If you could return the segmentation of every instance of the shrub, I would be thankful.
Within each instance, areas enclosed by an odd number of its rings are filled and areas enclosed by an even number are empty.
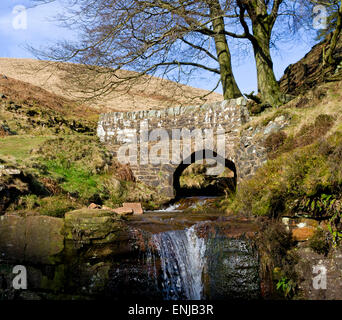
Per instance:
[[[270,159],[274,159],[277,155],[277,151],[284,143],[287,137],[286,133],[282,131],[281,131],[269,134],[264,143],[264,145],[268,153]]]
[[[295,105],[296,108],[306,108],[312,106],[308,103],[310,103],[310,100],[306,97],[302,97],[302,99],[301,97]]]
[[[309,125],[304,125],[301,129],[296,137],[296,147],[300,147],[308,145],[312,143],[319,138],[323,136],[327,133],[334,123],[334,119],[332,116],[324,114],[320,114],[316,119],[314,123]]]
[[[264,145],[268,153],[269,159],[274,159],[284,153],[289,152],[297,148],[304,147],[311,144],[320,139],[321,143],[323,141],[322,138],[327,133],[334,123],[334,119],[331,115],[322,114],[318,116],[313,124],[305,125],[301,128],[297,135],[293,136],[294,135],[287,136],[284,132],[280,131],[269,135],[265,140]],[[319,146],[322,153],[323,149]]]
[[[296,293],[297,283],[297,277],[294,266],[298,261],[298,257],[293,250],[295,243],[290,232],[287,231],[285,226],[281,223],[276,221],[268,222],[270,221],[265,222],[261,224],[261,229],[256,238],[260,260],[260,269],[264,279],[270,279],[272,283],[276,285],[276,289],[280,290],[281,296],[287,298],[292,296]],[[270,298],[275,298],[271,296]]]
[[[309,241],[309,247],[314,251],[319,254],[324,254],[326,257],[328,254],[330,249],[330,245],[328,239],[328,237],[326,233],[323,229],[317,229],[316,231]]]

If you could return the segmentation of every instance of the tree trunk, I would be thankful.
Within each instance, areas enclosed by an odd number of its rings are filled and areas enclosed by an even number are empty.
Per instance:
[[[276,79],[273,68],[273,64],[270,51],[270,46],[271,30],[269,30],[268,26],[264,24],[253,24],[253,33],[255,40],[253,43],[254,54],[256,63],[257,72],[258,90],[264,103],[268,103],[273,106],[278,106],[282,104],[282,94],[280,90],[280,87]]]
[[[222,11],[220,5],[218,1],[210,1],[209,4],[211,18],[213,19],[213,30],[215,33],[214,38],[216,49],[217,56],[220,68],[221,81],[223,90],[224,99],[230,99],[237,98],[242,96],[241,92],[236,83],[232,70],[231,60],[231,56],[226,37],[223,32],[225,28],[224,24],[224,20],[222,17]]]
[[[338,13],[338,15],[336,27],[332,35],[329,45],[329,47],[325,55],[324,60],[324,64],[331,65],[335,62],[333,58],[333,55],[337,45],[338,40],[342,30],[342,1],[341,1]]]

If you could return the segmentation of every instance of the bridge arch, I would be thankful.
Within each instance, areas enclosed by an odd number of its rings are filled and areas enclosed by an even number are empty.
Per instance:
[[[206,149],[202,149],[194,152],[189,156],[182,161],[175,169],[173,175],[173,186],[175,197],[180,197],[179,192],[181,189],[180,182],[180,178],[182,174],[186,169],[197,161],[206,160],[215,160],[217,166],[219,170],[221,169],[228,168],[233,173],[232,184],[231,186],[234,192],[237,185],[237,169],[235,163],[229,159],[225,158],[218,154],[214,151]]]

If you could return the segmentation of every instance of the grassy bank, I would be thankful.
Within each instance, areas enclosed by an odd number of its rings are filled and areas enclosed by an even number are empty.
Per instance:
[[[234,198],[223,202],[228,212],[241,213],[260,216],[278,217],[282,215],[297,215],[321,218],[332,216],[341,210],[342,190],[342,117],[342,82],[322,85],[318,88],[308,92],[305,96],[299,96],[293,101],[279,109],[267,110],[255,117],[247,126],[261,127],[265,126],[277,116],[284,115],[289,121],[289,125],[283,130],[271,134],[263,141],[268,154],[269,161],[257,171],[255,177],[241,183]]]

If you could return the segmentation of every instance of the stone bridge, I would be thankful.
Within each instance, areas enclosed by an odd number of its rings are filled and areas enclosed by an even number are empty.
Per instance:
[[[179,177],[186,167],[198,160],[205,159],[210,159],[212,168],[208,169],[208,174],[214,174],[225,166],[234,172],[235,185],[243,179],[250,177],[255,171],[267,158],[263,146],[253,143],[251,137],[246,136],[247,129],[240,133],[241,127],[250,120],[244,97],[220,102],[210,103],[199,106],[176,107],[162,110],[151,110],[132,112],[117,112],[102,114],[99,121],[97,132],[101,141],[106,144],[120,162],[129,164],[137,180],[159,189],[160,193],[169,198],[175,197],[179,184]]]

